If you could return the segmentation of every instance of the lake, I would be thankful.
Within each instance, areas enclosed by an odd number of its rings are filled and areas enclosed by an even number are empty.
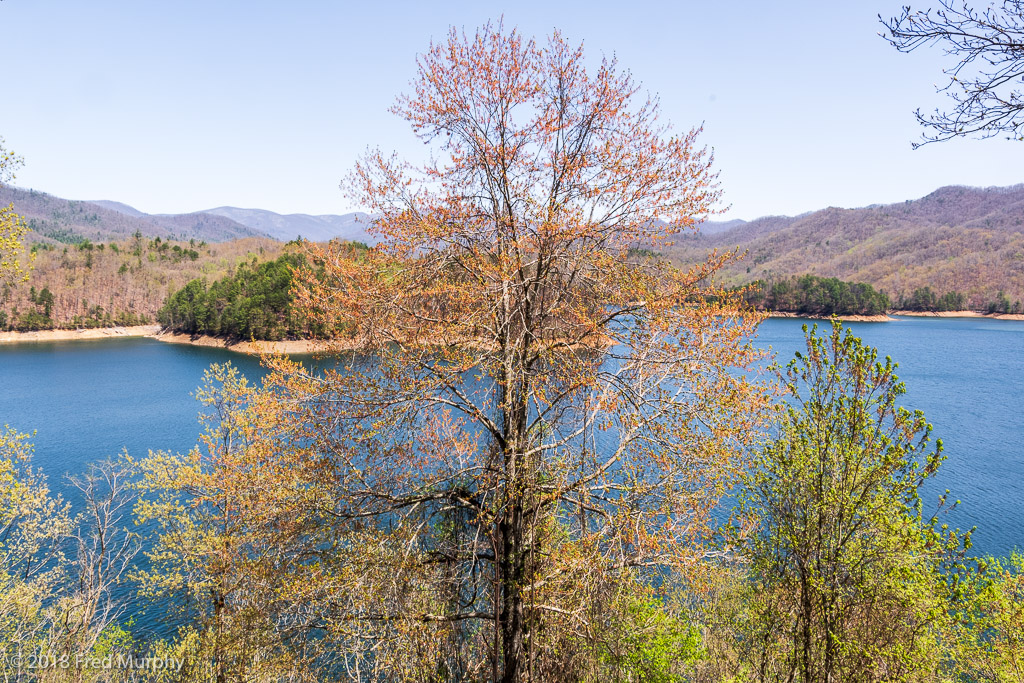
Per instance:
[[[125,451],[141,457],[151,450],[186,451],[194,444],[200,429],[196,419],[200,408],[190,394],[201,384],[203,372],[211,363],[231,360],[254,382],[263,374],[257,359],[217,349],[164,343],[145,338],[0,345],[0,422],[23,432],[35,431],[35,464],[47,473],[53,488],[66,492],[62,476],[82,472],[87,464]],[[934,428],[933,436],[943,440],[948,458],[925,495],[926,509],[946,487],[963,503],[950,518],[951,526],[976,527],[974,553],[1004,555],[1015,547],[1024,548],[1024,521],[1020,512],[1024,491],[1024,455],[1020,414],[1024,396],[1024,322],[966,318],[900,318],[890,323],[851,323],[856,334],[899,363],[898,375],[908,386],[904,406],[923,410]],[[774,351],[782,363],[803,347],[802,319],[769,319],[759,328],[758,344]]]

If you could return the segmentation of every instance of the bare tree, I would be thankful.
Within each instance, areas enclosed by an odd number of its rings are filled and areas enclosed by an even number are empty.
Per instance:
[[[940,0],[939,9],[914,10],[906,5],[899,16],[887,20],[878,18],[887,29],[881,35],[900,52],[910,52],[922,46],[942,45],[945,54],[958,61],[943,71],[950,81],[937,89],[953,99],[951,110],[923,114],[919,108],[914,114],[925,129],[922,142],[914,143],[915,148],[927,143],[962,137],[988,138],[1005,134],[1008,139],[1024,140],[1024,0],[1006,0],[977,11],[961,0]]]
[[[103,631],[123,614],[126,604],[115,595],[140,548],[137,535],[123,526],[126,516],[130,518],[134,499],[130,485],[133,468],[129,464],[109,460],[89,467],[87,474],[70,477],[70,482],[82,493],[84,510],[74,542],[76,550],[74,564],[76,583],[61,612],[62,630],[66,639],[65,646],[84,651],[90,650]]]

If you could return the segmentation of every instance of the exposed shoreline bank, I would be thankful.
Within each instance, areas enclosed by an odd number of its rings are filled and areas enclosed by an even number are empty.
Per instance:
[[[891,311],[890,315],[914,317],[932,317],[955,318],[983,318],[1003,320],[1007,320],[1024,321],[1024,314],[1014,314],[984,313],[976,311],[964,310],[960,311],[927,312],[909,311]]]
[[[128,337],[155,337],[162,329],[160,325],[141,325],[139,326],[124,326],[100,328],[92,328],[68,330],[44,330],[25,332],[0,332],[0,343],[44,342],[59,341],[93,340]]]
[[[835,317],[844,322],[887,322],[895,320],[895,319],[886,314],[880,314],[876,315],[841,315]],[[800,318],[814,320],[830,320],[832,316],[812,316],[786,312],[768,312],[768,318]]]
[[[45,330],[26,332],[0,332],[0,344],[89,340],[136,337],[149,337],[163,342],[217,348],[255,356],[262,353],[287,354],[309,354],[355,349],[338,343],[320,340],[247,341],[204,335],[195,337],[191,335],[164,331],[160,325],[142,325],[68,330]],[[983,318],[999,320],[1024,321],[1024,314],[993,314],[971,311],[922,312],[897,310],[878,315],[857,315],[837,316],[842,322],[886,322],[897,321],[896,317]],[[829,320],[830,316],[810,316],[784,312],[770,312],[768,318],[801,318],[815,320]]]
[[[206,335],[194,336],[188,334],[169,332],[161,332],[150,336],[159,341],[170,343],[219,348],[240,353],[257,355],[262,353],[283,354],[309,354],[342,350],[353,350],[342,346],[338,343],[319,340],[254,341],[234,340]]]
[[[199,336],[194,338],[190,335],[167,332],[159,325],[142,325],[68,330],[44,330],[24,332],[0,332],[0,344],[36,343],[65,341],[100,340],[118,338],[143,337],[152,338],[163,342],[220,348],[246,354],[274,353],[293,354],[315,353],[329,350],[338,350],[338,345],[316,340],[264,341],[245,341],[207,336]]]
[[[873,315],[844,315],[836,316],[843,322],[885,322],[896,321],[898,317],[929,317],[952,318],[982,318],[998,320],[1024,321],[1024,314],[1009,314],[987,313],[967,310],[959,311],[929,312],[894,310],[885,314]],[[774,318],[800,318],[816,320],[828,320],[832,316],[810,316],[785,312],[770,312],[767,317]]]

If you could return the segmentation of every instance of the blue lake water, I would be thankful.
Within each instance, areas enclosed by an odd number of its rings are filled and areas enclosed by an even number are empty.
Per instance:
[[[63,475],[83,472],[87,464],[125,451],[141,457],[151,450],[186,451],[196,442],[199,406],[190,395],[202,382],[203,371],[212,363],[230,360],[254,382],[263,374],[257,359],[216,349],[168,344],[145,338],[92,341],[0,345],[0,422],[25,433],[35,430],[36,466],[43,468],[55,489],[64,490]],[[948,459],[925,497],[928,504],[947,487],[963,502],[949,521],[962,528],[976,527],[974,552],[1003,555],[1015,547],[1024,548],[1024,455],[1020,414],[1024,396],[1024,322],[981,319],[915,318],[886,323],[851,324],[857,334],[901,365],[898,373],[907,386],[904,406],[923,410],[934,427],[933,436],[943,439]],[[770,319],[761,325],[757,344],[772,349],[783,363],[803,346],[802,319]]]

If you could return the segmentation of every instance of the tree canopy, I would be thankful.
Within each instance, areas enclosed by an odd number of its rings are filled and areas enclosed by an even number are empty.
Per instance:
[[[852,283],[834,279],[808,275],[767,282],[758,280],[750,285],[746,295],[751,304],[762,310],[794,313],[811,316],[854,315],[878,315],[886,313],[890,306],[889,298],[885,293],[877,291],[868,283]]]
[[[962,137],[987,138],[1003,134],[1009,139],[1024,140],[1024,7],[1024,0],[1003,0],[978,9],[963,0],[940,0],[936,9],[914,10],[909,6],[904,7],[901,14],[888,20],[878,17],[888,32],[882,36],[900,52],[911,52],[923,46],[939,45],[954,64],[943,70],[949,81],[938,89],[952,100],[952,108],[944,111],[937,109],[932,113],[915,112],[918,121],[925,129],[922,144]]]
[[[14,210],[13,203],[5,207],[0,207],[0,284],[21,280],[27,280],[26,266],[22,261],[24,256],[21,240],[28,228],[22,219]],[[4,148],[4,140],[0,136],[0,186],[14,178],[14,170],[23,163],[21,158]]]
[[[920,489],[944,461],[941,441],[930,444],[930,428],[922,412],[905,410],[896,403],[905,392],[892,359],[878,360],[877,352],[833,320],[831,334],[819,336],[814,328],[807,334],[806,353],[797,353],[781,375],[789,403],[776,439],[762,451],[750,473],[741,508],[760,522],[743,551],[753,572],[754,592],[750,603],[757,615],[751,639],[752,659],[766,680],[913,680],[933,675],[941,662],[940,634],[948,626],[946,608],[949,603],[947,564],[958,559],[963,549],[960,536],[941,527],[935,512],[925,512]]]
[[[712,549],[713,509],[742,463],[746,445],[756,438],[768,397],[743,373],[758,356],[748,339],[759,319],[737,295],[706,284],[726,256],[716,256],[683,272],[660,260],[629,258],[630,250],[660,244],[704,219],[719,199],[709,153],[697,145],[698,128],[679,135],[660,120],[658,108],[611,59],[592,63],[557,33],[541,44],[490,24],[470,36],[454,31],[421,56],[412,94],[400,98],[394,110],[431,146],[433,159],[420,167],[375,150],[356,166],[348,187],[377,216],[374,227],[384,243],[358,259],[345,258],[338,245],[310,248],[307,266],[296,269],[294,310],[364,353],[347,354],[335,370],[312,370],[284,358],[271,359],[263,390],[248,393],[228,416],[226,438],[211,440],[211,456],[164,462],[162,480],[197,482],[187,494],[202,526],[217,531],[203,576],[232,577],[207,613],[210,632],[257,648],[221,666],[336,666],[372,680],[560,680],[630,676],[660,667],[669,643],[691,632],[685,620],[666,619],[651,608],[669,570],[690,576]]]
[[[299,253],[286,253],[275,260],[257,264],[255,259],[249,263],[241,263],[232,275],[227,276],[207,286],[205,279],[194,279],[169,296],[157,316],[160,323],[170,330],[195,335],[209,335],[273,341],[307,335],[313,333],[293,311],[291,289],[293,269],[306,261]]]

